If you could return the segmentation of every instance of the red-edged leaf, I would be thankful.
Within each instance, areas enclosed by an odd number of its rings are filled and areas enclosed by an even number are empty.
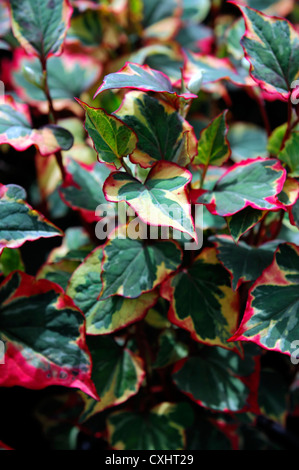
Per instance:
[[[213,190],[204,193],[200,190],[193,191],[192,198],[194,202],[205,204],[212,214],[223,216],[230,216],[249,206],[255,209],[274,211],[280,209],[285,209],[285,206],[279,201],[277,196],[283,189],[286,178],[286,171],[278,160],[257,158],[257,159],[243,161],[232,166],[217,182]]]
[[[142,91],[151,91],[159,93],[174,94],[182,97],[186,99],[196,98],[198,96],[191,93],[186,93],[179,95],[176,93],[168,77],[163,73],[153,69],[146,65],[142,66],[138,64],[127,62],[124,67],[119,70],[118,72],[107,75],[104,79],[103,83],[96,92],[95,97],[100,93],[106,90],[126,88],[135,89]]]
[[[60,55],[73,10],[68,0],[21,0],[10,0],[12,27],[15,36],[21,44],[28,54],[37,56],[44,60],[53,55]]]
[[[191,214],[191,206],[189,203],[186,188],[192,177],[191,173],[187,170],[174,163],[163,161],[159,161],[153,166],[144,183],[142,183],[132,176],[127,173],[121,172],[114,172],[107,178],[103,189],[106,199],[111,202],[119,202],[124,201],[131,206],[143,222],[155,226],[168,226],[188,234],[197,241],[193,220]]]
[[[225,269],[217,259],[215,248],[206,248],[196,257],[191,267],[183,270],[173,275],[162,285],[161,292],[162,297],[170,302],[170,306],[168,314],[169,320],[178,326],[185,329],[190,332],[194,340],[213,346],[219,346],[230,349],[237,349],[233,343],[229,343],[228,340],[238,323],[239,310],[238,295],[231,289],[229,275]]]
[[[25,202],[26,194],[25,190],[19,186],[15,185],[11,185],[5,186],[0,184],[0,255],[4,248],[17,248],[21,246],[27,241],[32,241],[41,238],[47,238],[57,236],[61,236],[62,232],[42,215]]]
[[[5,97],[4,102],[0,102],[0,144],[8,144],[20,151],[24,151],[33,145],[38,148],[41,154],[45,156],[50,155],[60,150],[69,150],[73,144],[73,137],[71,133],[65,129],[56,125],[47,125],[37,130],[32,128],[31,121],[29,113],[29,109],[26,105],[17,103],[10,97]]]
[[[275,94],[282,100],[287,101],[290,97],[292,84],[299,76],[298,66],[299,60],[299,37],[298,33],[291,23],[285,19],[268,16],[254,9],[240,5],[236,2],[230,2],[237,5],[240,9],[244,17],[246,25],[246,33],[242,40],[242,44],[244,48],[245,54],[251,65],[250,72],[252,77],[266,92]]]
[[[97,395],[91,379],[91,364],[88,350],[85,341],[85,324],[83,315],[70,298],[64,294],[63,290],[56,284],[46,280],[35,281],[35,278],[24,273],[16,271],[9,276],[0,286],[0,338],[5,344],[5,364],[1,365],[0,384],[5,387],[20,386],[37,390],[52,385],[61,385],[67,387],[78,388],[97,399]]]
[[[240,326],[231,339],[233,341],[251,341],[269,350],[279,351],[285,354],[291,355],[293,349],[292,342],[298,340],[299,334],[299,247],[290,243],[287,243],[280,246],[276,252],[273,263],[269,266],[257,280],[250,290],[245,313]]]

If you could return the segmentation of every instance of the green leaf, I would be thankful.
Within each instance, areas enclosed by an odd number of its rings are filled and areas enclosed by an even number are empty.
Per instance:
[[[240,326],[237,331],[231,339],[233,341],[250,341],[255,343],[266,349],[270,350],[279,351],[285,354],[291,355],[292,351],[292,342],[298,340],[299,336],[299,248],[295,245],[288,243],[280,245],[275,255],[273,263],[264,271],[262,276],[255,282],[249,293],[246,310]]]
[[[62,232],[41,214],[33,209],[23,200],[27,197],[24,189],[19,186],[13,185],[4,186],[0,184],[0,255],[4,248],[17,248],[21,246],[27,241],[32,241],[41,238],[47,238],[57,236],[61,236]]]
[[[172,241],[157,241],[153,244],[147,244],[145,240],[134,240],[130,238],[123,238],[122,233],[120,238],[113,238],[108,241],[104,248],[104,260],[102,268],[102,274],[103,290],[100,297],[104,299],[114,295],[119,295],[129,298],[137,298],[143,293],[150,291],[163,282],[167,276],[177,269],[181,263],[182,253],[179,245]]]
[[[283,426],[285,423],[288,405],[288,385],[283,376],[277,371],[270,369],[265,369],[261,371],[258,400],[261,412],[270,419],[274,421],[279,421]]]
[[[160,334],[159,339],[159,346],[158,351],[155,362],[153,364],[153,368],[162,368],[175,363],[180,360],[188,356],[189,352],[187,345],[177,340],[175,332],[170,329],[167,329]]]
[[[24,0],[21,2],[17,0],[11,0],[10,2],[12,21],[12,28],[15,36],[29,55],[35,55],[44,60],[53,55],[60,55],[62,47],[73,10],[67,0]]]
[[[211,410],[227,412],[238,412],[248,410],[254,411],[257,407],[253,400],[252,394],[256,395],[257,391],[254,388],[253,376],[255,369],[255,362],[253,356],[249,353],[245,354],[245,358],[241,359],[238,355],[222,348],[215,347],[203,350],[202,355],[197,357],[191,357],[179,364],[173,374],[173,380],[177,387],[185,394],[200,405]],[[248,385],[244,382],[246,377]],[[255,402],[258,397],[254,396]],[[249,390],[251,385],[253,390]]]
[[[279,152],[278,157],[282,162],[286,163],[290,171],[289,175],[293,177],[299,177],[299,160],[298,156],[299,138],[299,132],[293,132],[291,136],[287,141],[283,150]]]
[[[246,25],[246,33],[242,40],[242,44],[245,49],[246,55],[251,64],[251,76],[264,90],[270,93],[276,93],[279,98],[287,102],[291,93],[291,83],[298,78],[299,74],[297,65],[299,61],[299,36],[297,32],[290,22],[282,18],[271,17],[253,9],[241,5],[237,5],[240,9],[244,17]]]
[[[161,294],[164,298],[170,302],[170,308],[168,314],[169,320],[176,325],[189,331],[194,340],[214,346],[221,346],[225,348],[235,349],[235,344],[227,342],[232,333],[236,329],[238,322],[239,309],[238,304],[238,295],[231,289],[229,275],[216,257],[216,249],[212,248],[205,248],[195,259],[192,266],[172,276],[162,285]]]
[[[269,138],[267,148],[270,155],[272,155],[277,156],[279,153],[287,130],[287,123],[284,124],[276,128],[272,133]]]
[[[113,449],[120,450],[182,450],[185,446],[185,427],[189,425],[192,421],[192,411],[187,403],[174,404],[165,402],[156,406],[146,414],[123,411],[117,412],[109,416],[107,423],[108,428],[109,442]]]
[[[85,127],[87,131],[92,139],[100,161],[114,164],[116,168],[120,168],[122,158],[132,154],[136,147],[137,143],[137,138],[134,131],[116,117],[105,112],[105,110],[101,108],[97,109],[90,107],[86,104],[78,100],[78,101],[86,112],[86,116]]]
[[[188,234],[197,241],[194,225],[191,214],[191,209],[185,188],[188,184],[192,177],[189,171],[173,163],[162,161],[155,164],[148,175],[145,182],[142,183],[132,176],[126,173],[120,172],[113,172],[106,181],[103,188],[106,199],[111,202],[127,202],[133,209],[142,221],[150,225],[172,227],[180,231]]]
[[[226,33],[227,47],[229,53],[233,55],[236,60],[242,60],[244,56],[244,51],[240,43],[241,39],[245,33],[245,24],[243,18],[240,18],[233,23],[229,28]]]
[[[87,396],[82,394],[84,405],[84,409],[80,417],[80,422],[86,421],[98,413],[110,407],[123,403],[138,392],[145,375],[143,368],[143,362],[138,356],[127,349],[123,349],[117,345],[113,339],[109,337],[103,337],[99,338],[88,338],[88,345],[93,361],[92,378],[101,401],[97,401]]]
[[[86,318],[86,330],[89,335],[95,335],[106,334],[114,332],[142,319],[150,308],[156,303],[158,296],[156,292],[146,293],[135,299],[127,299],[117,295],[104,300],[98,300],[99,295],[102,290],[101,271],[101,267],[103,259],[103,247],[95,249],[83,262],[75,271],[69,283],[66,293],[73,299],[75,303],[82,311]]]
[[[66,290],[69,280],[73,273],[80,263],[79,261],[64,260],[54,263],[50,263],[46,262],[40,269],[37,274],[36,279],[44,279],[48,280],[57,284],[65,290]]]
[[[91,378],[91,364],[84,333],[84,316],[74,305],[71,299],[64,294],[61,288],[55,284],[45,280],[36,281],[34,277],[21,272],[13,272],[0,286],[0,339],[6,343],[5,364],[1,365],[0,385],[7,387],[20,386],[27,388],[38,390],[51,385],[79,388],[85,393],[97,398]]]
[[[202,88],[206,91],[212,90],[210,84],[223,80],[227,80],[238,86],[243,86],[247,84],[246,79],[239,75],[233,66],[227,58],[220,58],[210,55],[194,53],[190,51],[185,51],[186,60],[184,65],[183,76],[184,80],[187,85],[193,78],[199,74],[202,74]]]
[[[189,20],[200,23],[205,20],[210,10],[211,6],[211,0],[183,0],[183,14],[182,18],[184,21]]]
[[[7,97],[4,103],[0,103],[0,144],[8,144],[19,151],[23,151],[33,145],[37,147],[42,155],[46,156],[55,153],[60,150],[69,150],[73,144],[73,137],[71,133],[65,129],[56,125],[46,125],[38,130],[32,128],[28,106],[16,103]]]
[[[59,189],[59,191],[64,201],[73,208],[88,211],[94,214],[97,207],[101,204],[107,204],[102,188],[105,181],[111,172],[110,168],[104,164],[100,163],[96,163],[91,165],[84,165],[79,163],[72,159],[68,159],[65,166],[67,172],[70,177]]]
[[[174,94],[187,99],[198,97],[196,95],[189,93],[179,95],[175,92],[171,83],[167,76],[160,72],[151,68],[146,65],[140,66],[142,65],[127,62],[124,67],[117,72],[107,75],[104,79],[103,83],[97,91],[95,97],[100,93],[106,90],[127,88],[131,88],[143,91],[152,91],[158,93]]]
[[[64,108],[67,99],[74,106],[74,97],[80,97],[82,93],[90,89],[97,80],[101,71],[101,67],[92,57],[81,54],[64,52],[60,57],[50,57],[47,62],[47,77],[50,94],[56,109]],[[14,62],[12,72],[12,80],[15,88],[18,94],[25,102],[35,104],[46,101],[47,98],[43,90],[37,87],[28,80],[24,70],[30,68],[34,77],[42,77],[42,68],[39,60],[34,57],[29,57],[22,52],[17,50],[14,57]]]
[[[275,249],[277,248],[278,242],[267,243],[258,247],[258,248],[250,246],[243,242],[239,242],[237,246],[232,238],[226,235],[219,235],[211,238],[209,240],[214,242],[218,252],[218,258],[227,270],[231,273],[232,279],[232,288],[235,290],[244,282],[252,281],[257,279],[261,275],[265,268],[271,264],[273,260]]]
[[[200,138],[198,144],[198,154],[195,159],[194,163],[199,164],[220,166],[228,160],[231,153],[227,136],[228,129],[226,121],[227,111],[222,113],[211,122],[208,127],[201,132]]]
[[[131,91],[126,94],[121,106],[116,112],[115,115],[131,128],[135,132],[138,139],[137,147],[130,158],[132,162],[140,164],[143,167],[151,167],[156,161],[165,160],[174,162],[182,166],[186,166],[192,161],[196,153],[196,140],[192,126],[185,120],[180,115],[171,105],[163,101],[147,95],[146,93],[135,91]]]
[[[262,159],[258,158],[254,160],[249,160],[235,164],[220,178],[212,192],[207,192],[197,199],[195,190],[195,202],[205,204],[212,214],[223,216],[230,216],[249,206],[255,209],[266,210],[276,210],[283,207],[276,196],[282,191],[286,177],[286,172],[278,161],[274,159]]]
[[[0,273],[2,273],[5,277],[7,276],[12,272],[16,270],[23,271],[25,271],[25,267],[19,250],[17,249],[4,248],[2,252],[2,254],[0,254]]]
[[[258,223],[259,223],[266,213],[266,211],[260,211],[249,206],[244,209],[233,215],[227,218],[227,221],[230,232],[235,242],[237,243],[242,235],[252,228]]]
[[[255,159],[257,156],[266,158],[268,156],[267,147],[267,134],[265,130],[252,124],[244,123],[236,123],[231,126],[229,130],[228,137],[232,152],[232,161],[239,162],[248,159]]]

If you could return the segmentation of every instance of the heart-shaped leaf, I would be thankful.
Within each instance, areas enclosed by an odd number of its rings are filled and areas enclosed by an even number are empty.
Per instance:
[[[173,375],[173,380],[179,389],[197,403],[206,408],[217,411],[230,412],[250,411],[254,412],[258,412],[257,399],[257,390],[259,374],[254,355],[250,350],[246,350],[245,358],[241,359],[236,353],[220,348],[215,347],[213,348],[204,349],[201,356],[192,357],[182,361],[175,368]]]
[[[150,308],[157,302],[158,295],[155,291],[144,294],[135,299],[129,299],[116,295],[104,300],[99,300],[98,298],[103,286],[101,279],[101,269],[103,258],[103,247],[95,249],[76,270],[70,280],[66,293],[73,299],[75,303],[82,311],[86,318],[86,330],[89,335],[98,335],[111,333],[125,327],[134,322],[142,319]]]
[[[121,106],[114,114],[135,131],[138,139],[137,147],[130,158],[132,162],[140,164],[143,167],[150,167],[156,162],[162,160],[172,161],[182,166],[187,166],[193,159],[196,154],[196,140],[192,126],[185,120],[180,115],[171,105],[162,100],[155,99],[143,92],[131,91],[126,94]]]
[[[187,330],[191,333],[193,339],[200,342],[215,346],[221,346],[225,348],[236,349],[236,345],[232,343],[227,343],[232,331],[234,331],[238,323],[239,308],[238,303],[238,295],[231,290],[229,275],[222,265],[217,259],[215,248],[206,248],[203,252],[196,257],[192,266],[179,272],[170,277],[162,286],[161,291],[161,295],[170,302],[170,308],[168,314],[168,318],[176,325]]]
[[[33,277],[21,272],[15,271],[0,286],[0,338],[6,345],[5,364],[1,365],[0,385],[8,387],[19,386],[37,390],[52,385],[58,385],[77,388],[97,399],[96,393],[90,377],[91,373],[91,362],[85,341],[84,326],[84,318],[82,314],[69,297],[65,295],[60,287],[50,281],[42,280],[36,281]]]
[[[134,240],[130,238],[123,238],[122,232],[119,238],[112,237],[106,244],[104,248],[104,260],[102,268],[102,274],[103,290],[101,296],[102,300],[114,295],[119,295],[129,298],[137,298],[143,293],[150,291],[163,282],[167,276],[177,269],[181,263],[182,252],[178,244],[172,241],[156,241],[152,244],[146,244],[147,240]]]
[[[184,449],[185,441],[185,428],[192,423],[192,410],[187,403],[182,403],[174,404],[165,402],[156,406],[147,413],[142,413],[126,411],[119,411],[109,416],[107,423],[108,426],[109,442],[112,448],[119,450],[142,450],[146,449],[153,450],[180,450]]]
[[[110,407],[119,405],[127,400],[138,392],[145,375],[142,361],[138,356],[127,349],[121,349],[111,337],[102,337],[100,338],[88,338],[88,345],[93,361],[92,378],[101,401],[97,401],[87,396],[82,394],[84,405],[84,409],[80,417],[80,422],[85,421],[92,417],[96,414]]]
[[[107,179],[103,188],[106,199],[111,202],[118,202],[125,201],[131,206],[143,222],[155,226],[168,226],[188,234],[197,241],[197,239],[191,214],[191,209],[185,188],[191,180],[192,176],[190,172],[173,163],[161,161],[155,164],[148,175],[145,182],[142,183],[132,176],[123,172],[113,172]]]
[[[261,275],[265,268],[269,266],[273,261],[274,253],[278,243],[275,241],[262,245],[257,248],[250,246],[243,242],[239,242],[237,245],[232,238],[226,235],[219,235],[209,239],[215,243],[218,253],[218,258],[224,266],[232,275],[232,286],[235,291],[239,287],[241,283],[256,280]]]
[[[269,350],[279,351],[286,354],[291,355],[293,351],[292,346],[292,342],[298,340],[299,336],[299,290],[298,286],[299,282],[299,247],[290,243],[280,245],[277,251],[273,263],[263,273],[257,280],[250,290],[245,313],[240,326],[231,339],[233,341],[251,341]]]
[[[278,200],[277,195],[282,191],[286,177],[286,172],[278,161],[274,159],[264,159],[258,158],[254,160],[246,160],[232,166],[217,182],[214,189],[198,197],[195,196],[202,193],[194,191],[194,195],[193,200],[198,203],[205,203],[212,214],[223,216],[230,216],[240,211],[249,206],[256,209],[265,210],[277,210],[284,207],[282,203]]]

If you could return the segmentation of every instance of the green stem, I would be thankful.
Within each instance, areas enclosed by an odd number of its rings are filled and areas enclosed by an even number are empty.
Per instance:
[[[290,136],[292,129],[292,110],[293,110],[291,101],[289,101],[288,104],[288,116],[287,129],[282,142],[280,149],[281,152],[285,146],[286,142]]]
[[[200,181],[200,189],[203,189],[203,187],[206,175],[208,170],[208,166],[210,165],[206,164],[201,174]]]
[[[52,124],[57,124],[57,119],[56,114],[53,103],[48,84],[47,65],[46,59],[41,59],[41,61],[44,83],[44,92],[46,96],[48,102],[49,112],[49,123]],[[60,169],[63,181],[65,181],[67,175],[64,167],[62,154],[60,150],[55,153],[56,161]]]

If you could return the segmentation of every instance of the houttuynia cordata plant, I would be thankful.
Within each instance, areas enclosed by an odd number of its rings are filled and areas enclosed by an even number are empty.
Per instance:
[[[0,447],[4,449],[41,449],[134,450],[290,449],[299,447],[299,56],[299,6],[295,1],[261,0],[231,1],[209,0],[0,0],[1,85],[0,90],[0,394],[1,400]]]

